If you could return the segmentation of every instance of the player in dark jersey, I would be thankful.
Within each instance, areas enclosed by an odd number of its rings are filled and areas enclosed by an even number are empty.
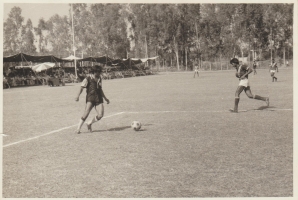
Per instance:
[[[199,66],[196,64],[194,68],[194,79],[196,74],[199,78]]]
[[[91,70],[89,76],[86,77],[83,81],[81,85],[81,87],[77,96],[74,100],[79,101],[79,97],[85,87],[86,89],[86,105],[84,113],[80,120],[76,131],[75,132],[79,134],[82,126],[89,114],[93,107],[94,107],[97,113],[97,114],[93,119],[86,123],[87,127],[90,132],[92,132],[92,125],[93,123],[98,121],[103,117],[104,113],[104,111],[103,100],[104,98],[108,105],[110,103],[109,99],[107,99],[102,89],[102,80],[100,75],[102,72],[102,68],[99,66],[94,66]]]
[[[270,69],[269,70],[272,78],[272,82],[277,81],[277,77],[275,76],[275,72],[279,72],[278,71],[277,63],[273,60],[275,59],[272,59],[272,64],[270,65]]]
[[[257,67],[256,60],[254,60],[253,63],[253,67],[254,75],[257,74],[256,67]]]
[[[252,72],[252,69],[249,67],[245,65],[239,65],[239,60],[236,58],[234,58],[230,60],[230,62],[236,70],[236,77],[239,78],[240,81],[235,94],[235,98],[234,109],[230,109],[231,112],[237,113],[238,111],[238,106],[241,92],[244,90],[246,94],[249,98],[254,99],[261,100],[266,102],[267,106],[269,106],[269,97],[262,97],[258,95],[252,95],[248,79],[248,75]]]

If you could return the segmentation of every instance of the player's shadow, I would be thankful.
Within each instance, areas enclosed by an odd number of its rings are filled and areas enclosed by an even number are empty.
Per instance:
[[[252,109],[255,110],[266,110],[272,108],[276,108],[273,106],[262,106],[256,109]],[[274,110],[269,110],[272,111]]]
[[[114,131],[122,131],[126,129],[131,129],[131,126],[123,126],[121,127],[117,127],[104,130],[94,130],[91,132],[99,132]],[[150,126],[153,124],[143,124],[141,129],[138,131],[146,131],[146,129],[142,127]]]
[[[123,130],[131,128],[130,126],[123,126],[121,127],[117,127],[104,130],[94,130],[92,131],[93,133],[100,132],[115,131],[123,131]]]

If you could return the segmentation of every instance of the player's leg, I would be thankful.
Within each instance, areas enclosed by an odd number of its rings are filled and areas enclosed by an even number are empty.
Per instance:
[[[275,82],[277,82],[277,78],[274,74]]]
[[[257,95],[253,95],[249,86],[244,89],[247,96],[250,98],[264,101],[266,102],[267,106],[269,106],[269,97],[264,97]]]
[[[272,82],[274,82],[274,76],[275,78],[274,73],[274,72],[271,72]]]
[[[95,106],[95,111],[96,109],[97,114],[93,119],[86,123],[87,125],[88,130],[91,132],[92,132],[92,124],[100,120],[104,115],[104,108],[103,103],[100,104]]]
[[[238,106],[240,99],[240,95],[243,90],[244,90],[244,86],[238,86],[235,93],[234,108],[234,109],[229,111],[237,113],[238,111]]]
[[[79,122],[76,132],[77,133],[79,134],[80,132],[80,130],[83,124],[87,118],[90,112],[93,107],[94,106],[92,102],[87,102],[85,108],[85,110]]]

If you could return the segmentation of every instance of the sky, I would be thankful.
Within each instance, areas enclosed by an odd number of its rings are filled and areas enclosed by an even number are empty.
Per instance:
[[[4,3],[3,6],[3,22],[5,22],[12,8],[16,6],[16,7],[20,7],[22,10],[21,16],[24,17],[24,23],[26,23],[28,19],[31,19],[33,26],[33,27],[37,27],[39,19],[42,18],[46,21],[51,17],[56,14],[62,16],[66,15],[68,18],[69,14],[69,11],[70,7],[68,3]]]

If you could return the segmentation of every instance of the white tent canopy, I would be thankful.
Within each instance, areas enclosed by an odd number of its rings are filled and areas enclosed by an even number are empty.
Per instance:
[[[65,58],[61,58],[64,60],[76,60],[81,59],[81,58],[76,57],[72,55],[69,56]]]
[[[30,68],[33,66],[15,66],[15,69]]]
[[[32,66],[32,70],[36,72],[40,72],[46,70],[50,68],[53,68],[55,65],[55,63],[47,62],[46,63],[42,63],[34,66]]]
[[[149,58],[132,58],[130,59],[134,61],[141,60],[142,63],[143,61],[143,63],[148,61],[149,60],[154,60],[159,57],[157,56]]]

